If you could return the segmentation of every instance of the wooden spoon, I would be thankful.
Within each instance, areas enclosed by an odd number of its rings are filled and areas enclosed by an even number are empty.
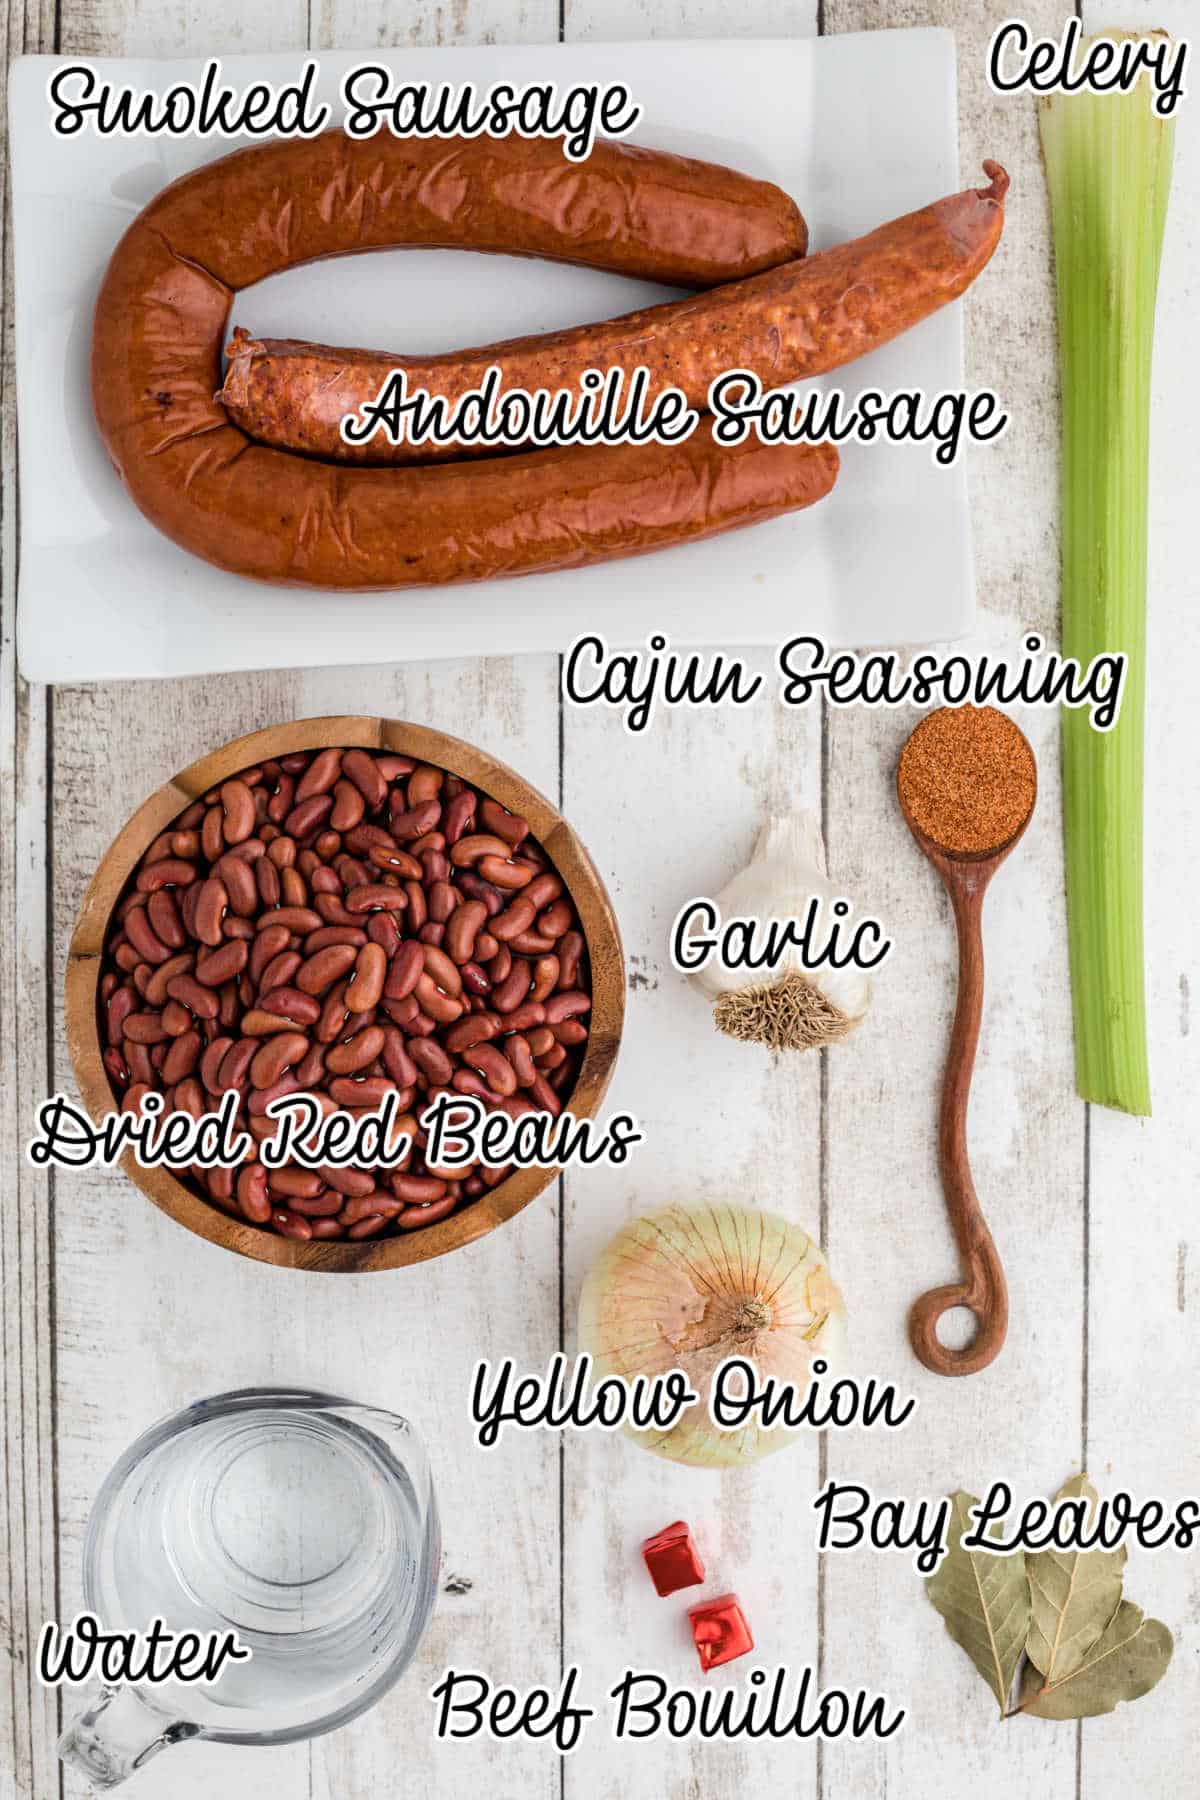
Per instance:
[[[902,811],[919,847],[941,876],[953,905],[959,957],[957,1002],[943,1080],[938,1140],[941,1180],[963,1270],[962,1280],[927,1291],[913,1305],[909,1318],[910,1341],[917,1358],[934,1373],[963,1376],[987,1368],[1004,1344],[1008,1322],[1007,1286],[1001,1260],[979,1204],[969,1166],[966,1119],[983,1006],[984,972],[982,913],[985,893],[993,875],[1020,840],[1032,815],[1037,793],[1036,763],[1031,748],[1015,724],[993,708],[944,708],[926,717],[912,733],[902,754],[896,782]],[[960,1350],[941,1343],[936,1332],[942,1315],[959,1306],[973,1312],[978,1326],[972,1341]],[[995,796],[996,844],[979,844],[980,795]],[[960,810],[944,834],[952,841],[939,844],[931,834],[932,821],[961,796]],[[905,776],[919,771],[936,782],[933,801],[920,797]]]

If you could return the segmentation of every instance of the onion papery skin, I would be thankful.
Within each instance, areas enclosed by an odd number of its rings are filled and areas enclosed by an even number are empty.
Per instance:
[[[791,1382],[801,1398],[812,1380],[812,1362],[820,1356],[829,1365],[823,1381],[834,1380],[845,1365],[846,1308],[819,1246],[802,1228],[781,1217],[732,1204],[716,1203],[689,1208],[678,1205],[641,1217],[624,1226],[597,1259],[584,1282],[579,1309],[579,1348],[592,1356],[594,1378],[652,1376],[682,1368],[702,1401],[666,1432],[626,1430],[636,1444],[670,1460],[703,1469],[744,1466],[800,1440],[805,1431],[782,1428],[764,1430],[755,1421],[733,1430],[720,1430],[713,1421],[707,1402],[715,1370],[730,1356],[744,1356],[754,1364],[760,1381]]]

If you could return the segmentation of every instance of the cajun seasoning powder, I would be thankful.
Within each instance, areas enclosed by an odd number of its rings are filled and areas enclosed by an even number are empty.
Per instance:
[[[1031,813],[1036,797],[1036,763],[1031,747],[1017,726],[1001,712],[991,707],[944,707],[928,715],[914,730],[902,751],[897,776],[898,792],[907,815],[924,836],[950,854],[968,856],[987,854],[1009,843]]]

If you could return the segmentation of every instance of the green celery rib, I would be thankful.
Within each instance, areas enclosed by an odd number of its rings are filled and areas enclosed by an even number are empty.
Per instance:
[[[1155,304],[1173,155],[1173,125],[1155,116],[1145,76],[1130,94],[1053,96],[1039,107],[1056,258],[1063,439],[1062,640],[1064,651],[1085,667],[1094,655],[1123,652],[1128,660],[1120,717],[1109,733],[1093,730],[1087,709],[1063,711],[1065,850],[1077,1089],[1083,1098],[1135,1114],[1150,1113],[1144,962],[1142,875],[1149,403]]]

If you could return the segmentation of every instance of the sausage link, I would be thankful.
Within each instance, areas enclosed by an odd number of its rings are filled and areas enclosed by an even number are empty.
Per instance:
[[[341,420],[372,402],[395,370],[405,371],[410,388],[454,402],[481,384],[490,366],[500,367],[505,388],[579,391],[582,374],[590,368],[620,369],[628,382],[637,368],[649,369],[653,388],[678,387],[692,406],[703,409],[711,382],[732,367],[749,370],[771,388],[828,372],[879,347],[963,293],[985,265],[999,240],[1008,178],[995,163],[984,163],[990,186],[954,196],[815,255],[703,293],[595,323],[429,359],[238,336],[230,347],[237,371],[223,392],[231,418],[256,441],[336,462],[394,464],[487,454],[490,445],[392,443],[379,432],[360,445],[342,438]]]

